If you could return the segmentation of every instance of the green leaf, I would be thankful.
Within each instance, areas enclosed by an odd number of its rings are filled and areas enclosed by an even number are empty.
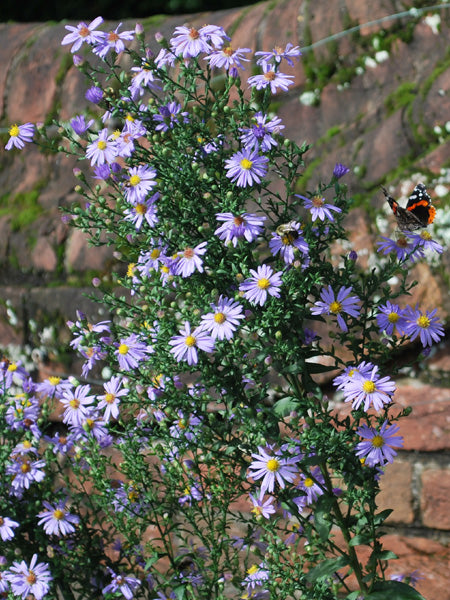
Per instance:
[[[425,598],[416,590],[412,587],[402,582],[394,581],[385,581],[375,584],[372,590],[368,596],[365,596],[365,600],[385,600],[389,597],[389,600],[425,600]]]
[[[332,521],[329,517],[331,508],[333,504],[333,499],[325,495],[321,495],[317,501],[316,509],[314,515],[314,525],[317,532],[322,541],[328,540],[329,535],[332,525]]]
[[[298,409],[299,403],[297,399],[288,395],[287,397],[281,399],[276,402],[273,407],[273,411],[277,417],[284,417],[288,415],[292,412]]]
[[[327,559],[323,561],[309,571],[306,575],[306,579],[311,582],[314,582],[321,578],[333,576],[332,575],[337,571],[344,566],[348,565],[348,557],[344,556],[338,557],[340,558]]]
[[[369,544],[373,541],[371,536],[368,534],[360,534],[356,535],[350,540],[349,545],[350,546],[368,545]]]

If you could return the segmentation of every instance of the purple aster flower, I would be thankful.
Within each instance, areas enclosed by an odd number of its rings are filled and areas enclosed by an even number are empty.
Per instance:
[[[36,384],[36,393],[51,398],[61,398],[63,392],[71,387],[71,385],[69,381],[58,376],[50,376],[45,380]]]
[[[301,54],[299,46],[295,46],[294,47],[292,43],[288,43],[284,49],[280,47],[276,47],[271,51],[261,51],[255,52],[255,56],[258,56],[257,63],[259,65],[263,65],[272,62],[276,64],[280,64],[283,59],[291,66],[294,66],[294,61],[293,63],[292,58],[298,58]]]
[[[19,126],[15,124],[10,127],[9,132],[10,138],[6,144],[5,149],[9,151],[14,147],[21,149],[24,147],[25,143],[31,143],[33,138],[35,129],[35,125],[31,123],[27,123]]]
[[[336,163],[334,168],[333,171],[333,176],[337,179],[339,179],[349,172],[350,170],[348,167],[341,163]]]
[[[202,421],[200,418],[194,415],[190,415],[182,411],[178,411],[178,418],[171,426],[169,430],[172,438],[175,439],[183,438],[189,441],[194,441],[198,434]]]
[[[132,67],[131,70],[133,73],[131,84],[128,89],[130,91],[132,100],[136,100],[138,97],[143,95],[147,89],[153,89],[158,88],[157,81],[154,73],[150,65],[146,59],[143,59],[142,65],[138,67]]]
[[[52,437],[48,436],[44,436],[45,441],[53,446],[53,453],[56,454],[68,455],[73,448],[75,442],[72,434],[62,434],[57,432]]]
[[[365,425],[358,428],[356,432],[359,436],[368,441],[363,441],[357,444],[356,449],[356,456],[361,459],[365,457],[365,464],[372,466],[379,464],[383,466],[387,463],[392,463],[397,453],[393,448],[403,447],[403,437],[395,435],[399,430],[399,426],[395,425],[388,426],[388,422],[386,419],[379,430]]]
[[[312,219],[313,222],[319,219],[324,222],[326,218],[327,219],[334,222],[334,217],[331,211],[339,213],[343,211],[334,205],[326,203],[324,198],[319,195],[314,196],[311,200],[301,195],[295,195],[304,200],[304,207],[309,210],[310,210]]]
[[[66,34],[60,45],[73,44],[71,51],[73,54],[79,50],[83,43],[92,44],[101,43],[105,33],[94,30],[103,23],[103,18],[99,16],[92,21],[88,26],[85,22],[81,22],[75,27],[68,25],[64,26],[70,33]]]
[[[99,104],[103,97],[103,91],[100,87],[96,86],[90,86],[92,87],[88,88],[85,94],[85,98],[90,102],[94,104]]]
[[[300,477],[300,481],[296,488],[297,489],[303,491],[305,494],[303,501],[305,505],[309,505],[315,502],[324,492],[324,486],[325,484],[324,479],[319,467],[316,467],[312,469],[310,476],[302,473]]]
[[[403,335],[405,322],[404,311],[400,309],[398,305],[393,304],[389,301],[387,301],[386,305],[381,305],[377,308],[379,312],[376,318],[378,327],[382,333],[384,330],[387,335],[392,335],[395,328],[401,336]]]
[[[276,508],[273,504],[274,498],[270,496],[264,501],[263,496],[256,497],[251,494],[249,494],[253,507],[250,511],[257,517],[261,516],[266,519],[270,519],[270,516],[276,512]]]
[[[373,366],[371,373],[366,375],[357,375],[352,378],[350,382],[345,385],[344,390],[344,398],[345,402],[352,401],[352,409],[357,410],[364,402],[364,410],[367,412],[371,404],[376,411],[381,410],[385,404],[390,403],[396,388],[395,383],[388,376],[381,378],[378,374],[378,366]]]
[[[141,585],[141,581],[134,577],[127,575],[120,574],[116,574],[112,569],[108,568],[112,579],[111,583],[104,587],[102,591],[103,595],[110,593],[120,592],[124,596],[126,600],[132,600],[135,590]]]
[[[244,147],[249,150],[260,150],[264,152],[270,151],[272,147],[277,146],[277,142],[272,136],[272,134],[279,134],[282,129],[284,129],[284,125],[281,125],[281,119],[277,117],[273,117],[270,121],[266,122],[269,117],[261,112],[257,112],[254,116],[255,123],[249,128],[241,128],[242,133],[240,139]]]
[[[37,600],[41,600],[49,591],[52,578],[47,563],[37,563],[38,557],[34,554],[29,565],[24,561],[18,562],[16,560],[5,575],[11,586],[11,590],[14,595],[19,596],[24,600],[31,594]]]
[[[47,510],[38,515],[40,519],[37,525],[42,525],[46,534],[51,535],[63,536],[71,534],[75,531],[74,525],[79,524],[80,518],[76,515],[71,514],[67,511],[66,504],[66,500],[60,500],[57,504],[53,505],[46,501],[42,503]]]
[[[382,237],[381,236],[382,242],[377,242],[378,250],[376,251],[381,252],[385,255],[392,253],[396,253],[398,261],[402,262],[408,259],[413,262],[424,257],[424,253],[422,248],[415,238],[409,239],[404,235],[400,235],[396,241],[390,238]]]
[[[82,135],[94,124],[94,120],[92,119],[86,122],[84,115],[78,115],[71,119],[70,124],[72,128],[77,135]]]
[[[229,38],[224,31],[222,27],[216,26],[208,25],[202,27],[198,30],[192,27],[183,26],[175,27],[174,34],[170,41],[170,47],[173,53],[178,56],[182,56],[184,59],[198,56],[202,52],[209,54],[212,50],[212,45],[220,48],[223,44],[224,40]]]
[[[93,395],[88,395],[90,391],[90,385],[79,385],[74,390],[65,390],[60,400],[65,409],[63,416],[63,422],[67,424],[76,425],[80,426],[88,414],[89,410],[88,407],[93,403],[94,399]]]
[[[328,315],[332,314],[337,316],[337,321],[339,326],[343,332],[347,332],[348,328],[341,313],[347,314],[355,318],[359,316],[360,312],[356,304],[361,300],[356,296],[350,296],[352,290],[351,286],[347,288],[343,286],[340,289],[336,297],[330,284],[327,288],[323,288],[320,295],[321,300],[316,302],[311,309],[311,314],[316,315],[326,314]]]
[[[266,492],[273,493],[275,482],[284,490],[285,482],[293,482],[299,472],[296,465],[302,457],[299,455],[284,458],[280,450],[275,450],[269,446],[265,448],[258,446],[258,453],[253,453],[252,456],[255,460],[249,465],[249,471],[248,476],[256,481],[262,478],[260,496],[264,496]]]
[[[140,362],[146,359],[148,354],[152,353],[154,351],[152,347],[141,341],[137,334],[132,333],[127,338],[121,339],[114,354],[115,354],[118,360],[120,368],[125,371],[128,371],[138,367]]]
[[[101,131],[97,139],[87,146],[86,151],[86,158],[91,160],[91,166],[104,164],[105,163],[112,163],[117,155],[116,141],[109,136],[107,128],[101,129]]]
[[[138,202],[130,208],[124,211],[125,220],[129,221],[133,224],[138,232],[141,228],[145,219],[149,227],[154,227],[159,221],[157,214],[156,200],[161,196],[158,191],[149,198]]]
[[[250,271],[251,277],[247,279],[239,286],[239,291],[244,292],[243,296],[253,304],[258,304],[262,307],[267,300],[268,294],[275,297],[280,297],[280,289],[282,282],[281,278],[282,272],[274,272],[270,266],[264,264],[258,267],[256,271],[252,269]]]
[[[228,245],[230,242],[236,248],[238,240],[244,237],[250,243],[259,236],[263,231],[263,225],[266,217],[247,213],[240,215],[235,215],[232,213],[216,213],[216,219],[224,223],[213,232]]]
[[[436,316],[437,308],[430,312],[428,310],[424,313],[419,310],[417,306],[413,310],[409,305],[404,312],[405,323],[404,328],[404,333],[409,336],[412,342],[418,335],[423,346],[423,347],[430,346],[435,342],[438,342],[444,335],[444,330],[442,325],[439,321],[439,317]]]
[[[134,39],[135,31],[131,30],[120,32],[119,31],[123,23],[120,23],[115,30],[112,30],[107,33],[103,33],[103,39],[94,46],[93,52],[104,59],[108,52],[111,50],[119,54],[125,50],[125,46],[124,41],[130,41]]]
[[[374,365],[371,363],[367,363],[364,361],[357,366],[350,366],[346,368],[342,374],[334,378],[333,383],[336,387],[340,390],[344,389],[348,383],[352,382],[353,378],[360,376],[364,377],[369,376],[373,369]]]
[[[176,275],[180,275],[185,278],[190,276],[196,270],[203,273],[203,261],[201,257],[206,251],[207,242],[202,242],[194,248],[188,247],[178,253],[176,258],[175,273]]]
[[[275,70],[275,67],[265,62],[262,64],[263,74],[253,76],[248,79],[248,83],[250,87],[254,87],[258,90],[264,89],[270,87],[272,94],[276,93],[278,89],[285,91],[287,91],[289,86],[293,84],[294,76],[284,74]]]
[[[249,59],[245,58],[244,53],[252,52],[250,48],[239,48],[235,51],[230,45],[210,53],[204,60],[208,60],[211,67],[220,68],[224,68],[228,71],[231,67],[244,69],[245,70],[241,62],[242,61],[248,62]]]
[[[264,156],[260,156],[256,150],[250,150],[245,148],[241,151],[237,151],[230,159],[225,160],[225,167],[227,171],[226,176],[236,183],[237,186],[242,187],[260,183],[262,178],[267,174],[267,168],[268,158]]]
[[[125,196],[127,201],[134,205],[141,203],[145,198],[148,193],[156,184],[156,170],[146,165],[139,165],[139,166],[129,168],[128,177],[125,188]]]
[[[247,587],[247,594],[249,598],[255,597],[254,591],[257,586],[260,587],[264,586],[270,577],[270,573],[264,564],[265,563],[260,563],[260,565],[253,564],[247,571],[247,575],[243,581],[242,584]]]
[[[123,379],[119,376],[113,376],[109,382],[107,382],[103,385],[105,392],[104,396],[100,396],[101,400],[96,408],[100,409],[104,409],[104,413],[103,417],[105,422],[108,423],[111,418],[117,419],[119,415],[119,410],[120,398],[127,395],[129,392],[128,388],[123,387]]]
[[[159,271],[162,265],[164,265],[167,258],[167,252],[168,246],[164,244],[160,238],[157,243],[152,237],[149,244],[150,250],[139,255],[137,266],[138,270],[142,276],[149,277],[153,270]]]
[[[201,53],[209,53],[212,49],[207,35],[202,31],[203,27],[198,30],[193,27],[179,26],[174,29],[174,35],[170,41],[170,46],[173,53],[186,59],[198,56]]]
[[[18,497],[22,496],[23,491],[29,489],[30,485],[35,482],[40,483],[45,477],[45,473],[44,469],[46,465],[45,461],[43,459],[33,460],[31,456],[22,454],[21,455],[14,457],[14,461],[7,465],[5,474],[12,475],[11,485],[13,494]]]
[[[442,245],[435,241],[432,237],[429,231],[424,229],[418,234],[405,232],[405,236],[411,240],[417,246],[426,250],[430,250],[442,255],[443,249]]]
[[[14,533],[13,529],[19,526],[20,524],[7,517],[0,517],[0,535],[1,539],[5,542],[10,540],[14,537],[15,533]]]
[[[237,302],[228,298],[224,298],[221,296],[216,304],[211,304],[213,312],[207,314],[202,317],[202,325],[204,329],[210,333],[213,339],[223,340],[232,338],[236,329],[239,324],[239,320],[245,318],[242,306]]]
[[[179,117],[182,117],[181,122],[185,123],[189,122],[188,116],[188,112],[185,111],[181,112],[181,104],[174,102],[170,102],[167,104],[159,107],[159,114],[153,115],[153,118],[158,124],[155,129],[164,132],[174,127],[175,123],[180,121]]]
[[[202,326],[198,327],[191,332],[190,324],[186,321],[184,325],[184,328],[180,329],[180,335],[174,336],[168,343],[173,347],[169,350],[174,354],[176,361],[186,360],[189,365],[197,364],[198,360],[198,349],[208,352],[212,352],[214,349],[214,339],[203,330]]]
[[[273,255],[275,256],[279,253],[286,264],[291,264],[294,262],[295,256],[299,251],[304,255],[308,255],[309,249],[308,243],[306,242],[301,233],[301,224],[297,222],[293,221],[277,228],[276,233],[272,233],[272,237],[269,242],[269,247]]]

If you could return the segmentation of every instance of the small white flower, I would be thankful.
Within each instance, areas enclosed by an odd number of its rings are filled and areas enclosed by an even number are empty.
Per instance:
[[[365,66],[369,68],[373,68],[377,67],[378,64],[375,59],[374,59],[370,57],[366,57],[364,61]]]
[[[386,61],[389,57],[389,53],[387,51],[383,50],[376,52],[375,57],[376,62],[379,63]]]
[[[310,106],[314,105],[317,101],[318,99],[317,95],[315,91],[305,91],[299,96],[300,103],[306,106]]]
[[[433,34],[438,35],[441,22],[441,17],[437,14],[433,15],[429,15],[425,17],[424,21],[431,29],[433,33]]]

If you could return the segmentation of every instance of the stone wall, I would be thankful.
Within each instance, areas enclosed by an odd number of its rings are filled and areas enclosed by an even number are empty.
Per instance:
[[[386,203],[378,185],[392,186],[396,193],[407,194],[419,178],[426,181],[438,209],[436,236],[448,243],[450,171],[450,98],[449,9],[433,14],[409,15],[369,26],[304,52],[303,60],[290,71],[296,75],[296,86],[277,100],[277,111],[286,127],[286,134],[300,143],[305,140],[315,145],[308,153],[304,178],[299,183],[299,191],[310,190],[340,161],[353,168],[346,178],[350,192],[360,202],[349,222],[353,245],[362,258],[372,251],[378,234],[374,214]],[[9,301],[19,317],[16,327],[8,323],[6,307],[0,308],[0,345],[31,343],[29,318],[43,324],[60,323],[58,343],[67,344],[68,334],[63,321],[74,318],[77,308],[89,313],[92,321],[103,319],[102,308],[85,298],[92,275],[106,276],[116,261],[111,248],[89,248],[82,233],[69,228],[61,219],[60,208],[75,200],[72,159],[46,154],[31,146],[24,151],[0,154],[0,299]],[[393,509],[385,543],[400,556],[395,572],[419,570],[424,578],[417,586],[426,599],[449,600],[448,562],[450,475],[450,434],[449,345],[443,343],[430,358],[428,372],[418,372],[414,380],[401,381],[394,401],[414,407],[413,414],[401,424],[406,446],[383,479],[382,504]],[[0,24],[0,111],[2,128],[12,123],[47,121],[52,114],[64,120],[83,109],[85,85],[77,70],[72,67],[68,50],[59,46],[65,31],[63,23]],[[284,0],[189,17],[191,24],[216,23],[232,34],[232,46],[266,50],[289,42],[304,47],[349,28],[405,11],[405,2],[393,0],[368,3],[357,0]],[[421,263],[410,274],[421,281],[421,295],[414,298],[425,308],[438,307],[442,317],[450,315],[448,276],[450,254],[446,247],[439,267]],[[187,17],[150,19],[145,25],[149,41],[157,30],[169,37],[175,26],[187,21]]]

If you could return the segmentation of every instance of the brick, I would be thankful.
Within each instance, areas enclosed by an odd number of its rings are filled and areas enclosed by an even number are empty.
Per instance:
[[[421,476],[421,497],[420,504],[423,524],[427,527],[434,528],[441,530],[450,530],[450,516],[449,509],[450,487],[450,469],[446,468],[431,468],[424,471]]]
[[[387,523],[397,523],[410,524],[414,521],[412,486],[412,476],[413,472],[411,464],[405,461],[399,460],[395,460],[392,464],[388,465],[380,482],[381,491],[378,497],[378,507],[380,511],[390,508],[393,512],[387,520]]]

